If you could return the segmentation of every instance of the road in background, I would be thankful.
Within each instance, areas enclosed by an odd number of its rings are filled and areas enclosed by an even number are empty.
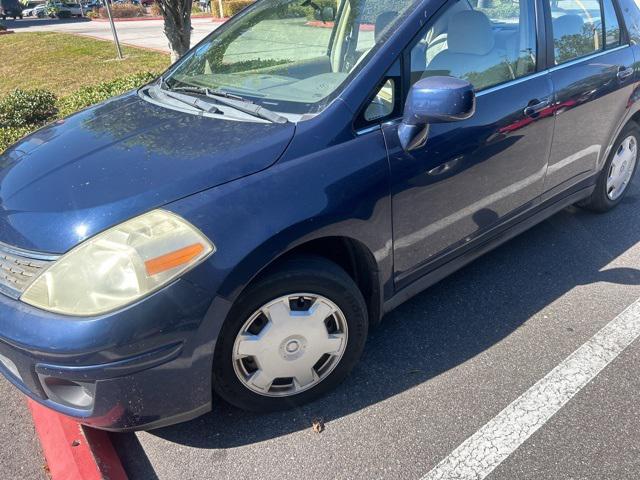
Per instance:
[[[26,19],[22,20],[8,20],[3,22],[8,28],[13,30],[17,33],[24,32],[44,32],[48,31],[83,35],[105,40],[113,41],[113,37],[108,22],[100,22],[83,19],[64,20],[58,19]],[[143,20],[141,21],[127,21],[115,22],[120,43],[129,45],[169,52],[166,38],[163,32],[163,20]],[[193,17],[192,22],[193,30],[190,44],[194,45],[219,26],[220,22],[213,22],[211,18],[201,18]]]

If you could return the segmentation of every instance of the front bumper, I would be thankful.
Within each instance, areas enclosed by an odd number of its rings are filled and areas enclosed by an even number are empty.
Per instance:
[[[181,279],[141,301],[115,313],[93,318],[77,318],[48,313],[0,295],[0,372],[29,397],[41,404],[93,427],[116,431],[154,428],[190,419],[208,411],[211,406],[211,365],[216,334],[206,320],[212,313],[212,297],[187,281]]]

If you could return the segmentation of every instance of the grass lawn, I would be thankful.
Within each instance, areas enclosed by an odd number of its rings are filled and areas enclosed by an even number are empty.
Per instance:
[[[44,88],[60,96],[68,95],[80,87],[115,79],[124,75],[146,71],[161,72],[170,65],[170,57],[165,54],[137,48],[123,46],[124,60],[116,60],[114,44],[110,42],[67,34],[47,32],[48,33],[19,33],[3,36],[0,44],[0,97],[16,88],[28,89]]]

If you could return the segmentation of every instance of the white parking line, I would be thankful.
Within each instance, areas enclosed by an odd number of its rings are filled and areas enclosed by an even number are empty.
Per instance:
[[[640,298],[604,327],[544,377],[466,440],[421,479],[424,480],[444,479],[449,480],[483,479],[488,475],[543,425],[575,395],[594,378],[629,345],[640,336]]]

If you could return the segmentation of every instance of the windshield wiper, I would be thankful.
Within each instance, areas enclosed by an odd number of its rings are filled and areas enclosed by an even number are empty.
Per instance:
[[[205,112],[215,114],[224,114],[215,104],[208,101],[205,101],[198,98],[187,95],[182,94],[161,88],[163,94],[171,98],[180,102],[191,106]]]
[[[212,99],[219,103],[236,109],[244,113],[276,123],[288,123],[288,119],[266,108],[256,104],[251,101],[240,96],[236,95],[220,90],[213,90],[205,87],[191,86],[183,86],[170,88],[169,92],[180,92],[200,94]]]

